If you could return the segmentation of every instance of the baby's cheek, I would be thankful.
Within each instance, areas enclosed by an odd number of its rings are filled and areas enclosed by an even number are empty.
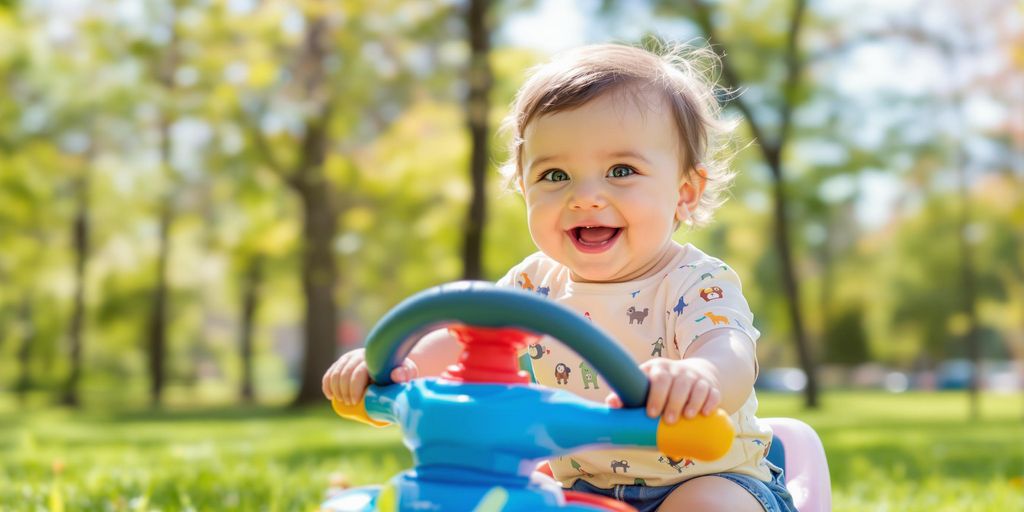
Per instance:
[[[562,234],[558,229],[557,224],[557,217],[535,209],[528,213],[528,227],[531,236],[536,245],[543,251],[550,255],[552,251],[556,250]]]

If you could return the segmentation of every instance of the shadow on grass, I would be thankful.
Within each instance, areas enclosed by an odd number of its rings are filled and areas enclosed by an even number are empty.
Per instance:
[[[321,465],[324,460],[341,461],[364,463],[368,465],[367,470],[374,473],[378,472],[382,467],[393,466],[395,470],[411,467],[413,463],[412,454],[400,441],[368,444],[352,444],[329,447],[299,447],[282,456],[275,457],[275,461],[292,470]]]
[[[212,420],[221,421],[244,421],[254,419],[268,419],[298,417],[318,417],[327,418],[336,417],[329,403],[325,400],[322,405],[314,405],[299,407],[260,405],[199,406],[187,408],[158,408],[142,407],[106,408],[90,407],[79,409],[55,406],[40,407],[23,410],[0,412],[0,426],[14,426],[39,413],[72,415],[80,420],[99,422],[199,422]]]
[[[303,417],[324,418],[328,419],[336,416],[328,402],[324,401],[322,406],[291,407],[287,406],[238,405],[181,409],[154,409],[154,408],[88,412],[86,414],[95,415],[99,419],[121,422],[169,422],[173,423],[213,421],[223,422],[244,421],[256,419],[277,419]]]

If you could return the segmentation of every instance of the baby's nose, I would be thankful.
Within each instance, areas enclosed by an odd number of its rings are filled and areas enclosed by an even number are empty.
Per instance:
[[[572,208],[577,210],[590,209],[596,209],[601,208],[602,204],[595,200],[590,201],[576,201],[572,203]]]
[[[598,209],[603,207],[606,203],[605,195],[599,186],[587,184],[580,184],[574,188],[570,201],[571,208],[575,210],[592,209]]]

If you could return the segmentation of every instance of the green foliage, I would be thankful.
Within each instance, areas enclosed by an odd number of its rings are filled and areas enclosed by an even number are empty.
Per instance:
[[[871,361],[866,332],[864,327],[863,312],[856,308],[851,308],[840,313],[839,317],[829,324],[824,336],[825,351],[823,361],[827,363],[834,363],[848,365],[854,365]]]
[[[962,312],[964,308],[962,254],[956,235],[962,200],[951,194],[936,194],[914,215],[910,216],[896,229],[879,237],[868,246],[868,253],[874,256],[875,271],[881,278],[874,288],[877,301],[868,306],[876,315],[888,318],[890,329],[904,334],[873,346],[883,358],[908,357],[920,347],[932,358],[963,357],[966,352],[963,341],[966,330],[966,319]],[[985,357],[1002,358],[1006,353],[997,340],[1009,342],[1019,325],[1010,327],[1018,316],[1006,307],[1006,297],[1015,290],[1015,266],[1019,265],[1019,257],[1005,251],[1002,258],[994,247],[1011,245],[1020,228],[1013,221],[997,213],[1010,205],[1015,190],[1019,190],[1019,179],[995,178],[975,191],[971,209],[979,219],[973,229],[979,231],[971,248],[977,283],[977,298],[984,325],[1005,326],[1004,332],[997,335],[985,353]]]
[[[28,369],[36,389],[54,389],[67,374],[68,322],[74,281],[71,227],[77,207],[76,184],[88,177],[90,245],[85,278],[84,401],[132,403],[145,390],[145,355],[157,246],[157,215],[162,198],[170,196],[176,213],[170,235],[170,387],[180,394],[213,388],[228,402],[239,374],[238,337],[246,271],[256,258],[266,262],[255,332],[258,390],[275,397],[288,393],[294,380],[303,307],[300,287],[303,209],[288,178],[299,162],[307,124],[327,114],[328,155],[320,170],[333,193],[339,229],[333,244],[341,275],[336,298],[347,328],[364,333],[390,307],[417,290],[460,277],[462,228],[469,195],[463,71],[468,53],[457,10],[452,2],[173,2],[146,2],[136,11],[107,10],[118,2],[91,2],[69,26],[71,35],[53,34],[47,9],[15,1],[0,6],[0,248],[0,390],[15,386],[24,332],[34,332]],[[929,121],[947,98],[893,94],[851,98],[827,76],[852,62],[844,53],[861,42],[834,12],[812,2],[805,21],[801,56],[808,60],[801,88],[794,95],[793,141],[786,153],[788,207],[807,326],[829,360],[862,361],[867,357],[901,367],[963,354],[962,262],[956,238],[960,201],[951,191],[950,136]],[[740,123],[733,162],[738,175],[729,200],[709,227],[675,235],[723,258],[739,272],[761,333],[761,366],[792,365],[790,325],[774,243],[771,179],[748,126]],[[1024,185],[1007,158],[973,172],[970,227],[986,356],[1024,355]],[[777,103],[790,1],[712,2],[713,22],[743,79],[742,89],[769,131],[778,125],[769,108]],[[483,266],[487,278],[496,279],[535,249],[527,232],[522,198],[490,172]],[[529,67],[547,57],[494,37],[491,127],[495,130]],[[298,79],[306,71],[299,59],[310,22],[328,19],[323,88],[310,92]],[[862,180],[868,175],[885,176],[902,196],[888,225],[862,227],[857,209],[874,203]],[[687,41],[697,34],[689,4],[649,1],[667,28],[659,36]],[[996,128],[980,135],[1001,155],[1012,155],[1013,136]],[[618,3],[605,2],[595,22],[613,26],[627,14]],[[507,133],[489,139],[492,168],[506,159]],[[875,145],[859,137],[877,116],[891,112]],[[172,121],[171,160],[160,162],[163,119]],[[528,2],[499,2],[495,28]],[[166,83],[158,73],[172,52],[177,60]],[[26,323],[20,312],[27,303],[34,312]]]

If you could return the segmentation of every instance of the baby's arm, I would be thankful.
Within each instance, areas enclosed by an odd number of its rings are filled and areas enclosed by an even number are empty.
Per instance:
[[[713,259],[710,264],[704,263],[693,271],[701,276],[696,282],[689,282],[680,292],[676,307],[675,340],[680,344],[674,344],[682,353],[671,353],[677,360],[657,358],[647,361],[641,365],[651,380],[651,388],[648,399],[648,413],[660,413],[670,424],[681,415],[689,419],[698,413],[709,414],[720,407],[730,414],[738,410],[750,396],[757,370],[755,342],[760,334],[753,326],[752,313],[742,293],[739,277],[733,270]]]
[[[400,366],[393,369],[391,373],[391,379],[397,382],[405,382],[419,376],[437,376],[456,360],[460,351],[457,341],[446,329],[438,329],[422,337]],[[366,388],[371,382],[366,365],[364,350],[360,348],[343,354],[326,372],[322,380],[323,393],[329,399],[336,399],[347,405],[351,405],[362,400]]]
[[[749,397],[755,380],[757,366],[755,344],[744,332],[733,329],[722,329],[708,332],[701,336],[688,347],[682,361],[690,361],[697,365],[704,366],[717,384],[721,402],[716,406],[723,408],[727,413],[731,414],[738,410]]]
[[[741,331],[733,329],[716,329],[703,334],[688,347],[682,360],[657,358],[646,361],[639,367],[650,379],[650,388],[647,401],[647,414],[652,418],[661,415],[667,423],[672,424],[681,417],[689,419],[699,414],[708,415],[720,407],[730,414],[739,409],[749,396],[755,379],[756,360],[754,344],[748,336]],[[622,406],[617,397],[611,395],[608,402],[614,406]]]
[[[451,365],[457,361],[461,348],[456,338],[445,328],[432,331],[421,338],[406,358],[413,360],[418,372],[418,376],[438,376]]]

